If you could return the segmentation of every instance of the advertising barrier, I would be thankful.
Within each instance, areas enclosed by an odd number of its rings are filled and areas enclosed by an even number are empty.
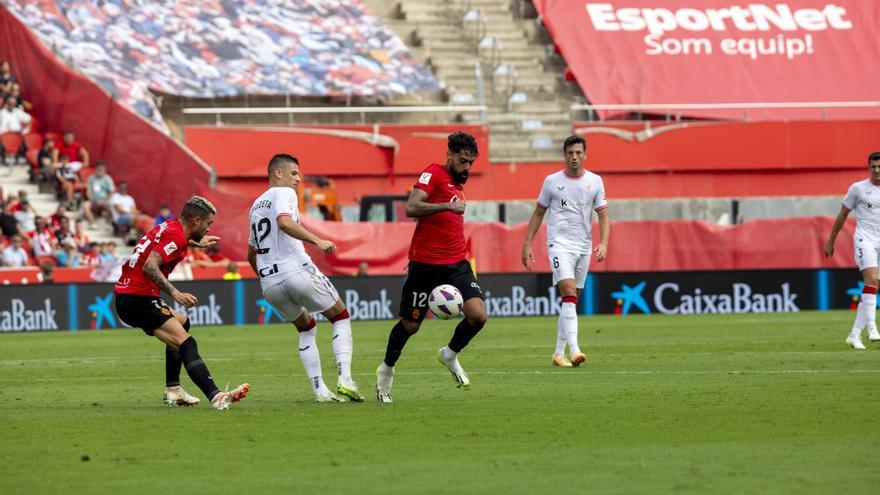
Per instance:
[[[856,269],[830,269],[826,270],[779,270],[613,273],[590,273],[579,302],[579,313],[584,314],[617,314],[623,316],[638,314],[689,314],[795,312],[806,310],[853,309],[857,303],[862,286]],[[112,284],[49,284],[37,286],[0,286],[0,333],[63,330],[105,330],[125,327],[116,314]],[[264,324],[282,323],[281,315],[263,298],[258,280],[182,282],[175,284],[179,289],[197,295],[200,304],[190,309],[171,302],[173,308],[188,315],[193,326]],[[489,317],[524,316],[550,316],[558,314],[561,301],[549,273],[484,274],[479,277]],[[376,276],[372,277],[333,277],[333,282],[354,320],[390,320],[396,318],[403,276]]]

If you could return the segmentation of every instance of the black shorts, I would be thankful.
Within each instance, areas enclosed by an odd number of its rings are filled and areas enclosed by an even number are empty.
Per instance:
[[[437,265],[414,262],[408,264],[408,275],[402,289],[399,317],[415,322],[420,322],[425,318],[429,293],[438,285],[447,284],[453,285],[462,293],[463,302],[475,297],[484,299],[483,294],[469,263],[465,261],[449,265]]]
[[[116,293],[115,299],[116,312],[121,320],[129,326],[141,328],[148,335],[153,336],[154,330],[162,326],[168,319],[173,318],[172,311],[159,296],[146,296],[130,294],[122,294]]]

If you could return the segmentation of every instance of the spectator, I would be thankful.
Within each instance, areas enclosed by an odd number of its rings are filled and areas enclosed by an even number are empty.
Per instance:
[[[106,243],[104,247],[104,251],[100,258],[102,263],[108,261],[116,262],[117,258],[116,254],[117,244],[113,241],[111,241]]]
[[[36,229],[35,221],[37,214],[26,195],[22,192],[20,193],[18,207],[13,214],[19,225],[20,230],[23,234],[28,235]]]
[[[156,217],[154,226],[157,226],[169,220],[173,220],[173,215],[170,210],[170,209],[167,205],[163,204],[160,209]]]
[[[24,135],[30,132],[31,116],[21,108],[16,106],[16,98],[9,96],[5,98],[3,107],[0,111],[0,134],[10,132],[12,132]]]
[[[3,61],[0,65],[0,94],[5,95],[11,92],[13,83],[14,83],[14,78],[11,71],[11,64],[7,61]]]
[[[72,239],[75,243],[74,233],[71,227],[71,222],[70,218],[65,216],[61,218],[61,222],[59,228],[55,232],[55,236],[59,244],[68,239]]]
[[[57,266],[62,267],[75,268],[80,266],[80,256],[75,241],[71,238],[66,238],[61,243],[61,249],[56,252],[55,255],[57,263]]]
[[[7,267],[19,268],[28,266],[29,262],[28,254],[22,246],[23,240],[19,234],[16,234],[12,236],[11,245],[4,249],[2,255],[3,265]]]
[[[54,263],[46,261],[40,264],[40,268],[42,277],[42,284],[50,284],[54,283],[53,275],[54,267]]]
[[[206,254],[205,250],[200,248],[194,247],[190,247],[187,252],[186,261],[194,265],[206,265],[211,263],[210,257]]]
[[[221,253],[219,244],[214,243],[205,249],[205,253],[209,258],[213,262],[222,262],[227,261],[230,259],[222,254]]]
[[[128,188],[126,182],[120,182],[118,191],[112,194],[109,200],[113,229],[117,235],[124,235],[128,233],[134,225],[134,223],[138,216],[138,212],[134,198],[128,195]]]
[[[54,254],[57,248],[57,240],[52,230],[48,225],[46,219],[40,215],[35,218],[35,230],[30,233],[31,244],[36,260],[40,265],[47,262],[55,263]]]
[[[226,268],[226,271],[223,276],[223,280],[232,281],[241,280],[242,276],[238,270],[238,264],[232,261],[228,261]]]
[[[28,112],[32,111],[32,104],[24,99],[21,93],[21,88],[19,84],[13,82],[12,89],[10,95],[13,99],[14,97],[16,102],[16,107]]]
[[[11,237],[20,233],[20,228],[16,219],[11,211],[11,204],[7,201],[0,203],[0,222],[0,230],[4,236]]]
[[[60,204],[57,208],[55,213],[49,218],[48,224],[50,229],[54,231],[60,228],[61,224],[61,219],[67,216],[67,209],[64,204]]]
[[[361,261],[358,266],[358,270],[353,275],[359,277],[364,276],[368,276],[368,263],[364,261]]]
[[[58,181],[60,192],[66,200],[66,204],[69,209],[74,209],[77,191],[81,193],[85,188],[85,185],[82,180],[79,171],[82,165],[80,162],[69,162],[67,155],[61,155],[59,164],[55,172],[55,176]]]
[[[51,139],[45,139],[38,153],[37,162],[31,172],[31,179],[35,181],[50,181],[54,176],[57,163],[55,160],[55,141]]]
[[[83,220],[75,220],[73,235],[73,237],[79,249],[82,250],[86,249],[91,243],[92,245],[92,240],[89,235],[85,232]]]
[[[65,132],[61,140],[55,143],[56,150],[53,159],[54,162],[60,162],[62,156],[67,156],[69,162],[73,164],[78,164],[77,169],[89,166],[89,153],[80,143],[75,140],[74,132]]]
[[[84,215],[89,222],[91,227],[94,228],[96,217],[103,216],[108,211],[109,207],[108,203],[111,196],[115,191],[115,185],[111,176],[107,174],[107,164],[101,160],[96,163],[96,172],[88,178],[85,191],[86,196],[86,200],[84,204]]]

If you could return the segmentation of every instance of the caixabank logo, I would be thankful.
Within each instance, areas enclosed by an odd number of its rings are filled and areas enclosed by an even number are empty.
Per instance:
[[[117,328],[117,321],[112,307],[113,301],[113,293],[110,292],[103,296],[96,296],[93,303],[89,304],[87,308],[90,313],[90,319],[89,328],[97,330],[108,327],[111,328]]]
[[[259,298],[256,302],[259,311],[258,322],[260,324],[268,324],[272,323],[273,317],[279,323],[284,322],[284,319],[278,311],[264,298]]]
[[[849,298],[849,309],[853,310],[857,310],[860,300],[861,295],[864,287],[864,281],[859,281],[856,286],[847,289],[846,293]],[[880,309],[880,298],[877,298],[876,306]]]
[[[614,302],[611,312],[622,315],[627,315],[637,311],[641,313],[682,314],[717,314],[740,313],[799,312],[798,293],[793,291],[790,282],[782,282],[771,290],[764,289],[760,291],[747,282],[733,282],[729,284],[707,284],[703,286],[667,281],[652,284],[646,279],[633,284],[622,283],[617,290],[611,292],[609,296]]]

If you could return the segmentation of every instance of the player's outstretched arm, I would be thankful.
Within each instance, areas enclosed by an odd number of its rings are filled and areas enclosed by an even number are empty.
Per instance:
[[[531,266],[535,260],[531,246],[531,244],[541,225],[547,209],[537,204],[530,219],[524,239],[522,248],[521,261],[523,265],[527,270],[531,271]]]
[[[846,206],[842,206],[833,225],[828,239],[823,249],[825,256],[830,258],[834,253],[834,245],[839,232],[843,226],[850,211]]]
[[[256,251],[252,246],[248,246],[247,260],[252,269],[255,273],[259,273],[257,269],[256,258]]]
[[[163,274],[159,268],[163,258],[155,251],[150,253],[142,268],[144,272],[157,286],[162,291],[170,295],[178,303],[186,307],[194,307],[198,302],[196,297],[189,293],[183,293],[177,290]]]
[[[607,252],[610,235],[610,220],[607,207],[597,211],[600,234],[600,242],[593,250],[596,255],[596,260],[599,262],[603,261],[607,256]]]
[[[425,201],[428,197],[428,193],[421,189],[416,188],[411,193],[408,199],[406,210],[406,216],[412,218],[417,218],[444,211],[450,210],[460,214],[464,213],[466,204],[464,201],[437,203],[430,203]]]
[[[321,239],[293,220],[290,216],[282,215],[277,218],[277,223],[280,229],[288,235],[301,241],[314,245],[326,254],[333,254],[336,250],[336,245],[332,242]]]

